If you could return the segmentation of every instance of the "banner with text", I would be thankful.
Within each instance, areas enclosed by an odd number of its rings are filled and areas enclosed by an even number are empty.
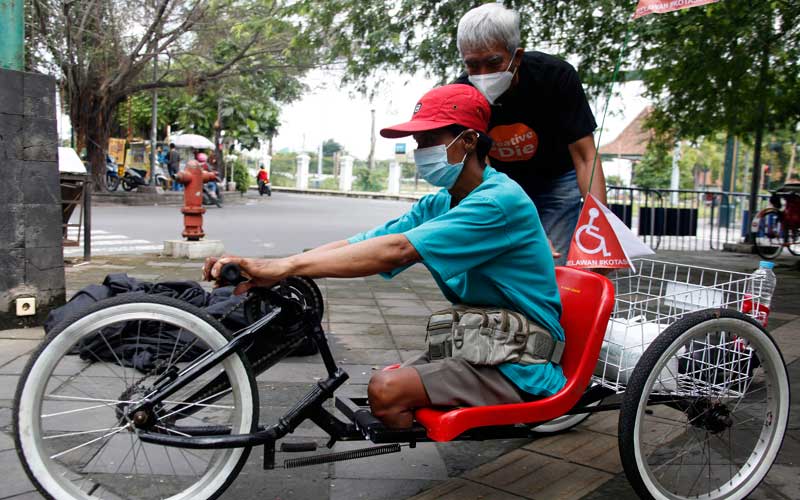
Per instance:
[[[655,13],[664,13],[714,3],[720,0],[640,0],[636,8],[634,19]]]

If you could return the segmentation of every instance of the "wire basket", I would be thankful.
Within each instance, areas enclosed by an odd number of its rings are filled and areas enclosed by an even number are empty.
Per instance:
[[[755,317],[760,308],[758,303],[763,279],[742,273],[638,258],[634,263],[636,270],[619,270],[610,277],[615,286],[615,306],[609,322],[593,378],[595,382],[618,393],[623,392],[638,361],[646,349],[665,329],[688,313],[709,308],[729,308],[744,312]],[[737,339],[721,333],[703,343],[695,340],[685,346],[667,364],[654,386],[654,393],[673,394],[715,394],[721,396],[734,396],[744,392],[753,364],[752,350]]]

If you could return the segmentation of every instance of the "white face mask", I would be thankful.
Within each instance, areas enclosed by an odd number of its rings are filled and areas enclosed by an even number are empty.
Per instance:
[[[513,63],[513,56],[506,71],[480,75],[471,75],[467,78],[473,86],[484,95],[488,102],[493,105],[497,99],[509,89],[515,72],[508,71]]]

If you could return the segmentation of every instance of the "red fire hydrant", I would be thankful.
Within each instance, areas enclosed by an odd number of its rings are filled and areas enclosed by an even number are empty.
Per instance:
[[[205,236],[202,226],[203,219],[202,215],[206,210],[202,207],[203,193],[203,185],[207,182],[214,181],[218,181],[217,174],[213,172],[204,171],[200,166],[198,162],[194,160],[190,160],[187,164],[185,170],[178,172],[176,176],[176,181],[185,185],[184,194],[184,205],[181,211],[184,215],[184,230],[181,234],[190,241],[197,241],[201,239]]]

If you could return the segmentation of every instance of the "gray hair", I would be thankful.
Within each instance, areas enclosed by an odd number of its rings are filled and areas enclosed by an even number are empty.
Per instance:
[[[516,11],[505,8],[501,3],[486,3],[467,12],[459,22],[457,32],[457,46],[461,54],[470,49],[485,49],[499,42],[504,44],[511,54],[520,46],[520,16]]]

